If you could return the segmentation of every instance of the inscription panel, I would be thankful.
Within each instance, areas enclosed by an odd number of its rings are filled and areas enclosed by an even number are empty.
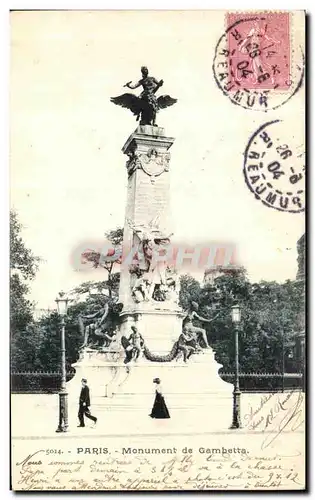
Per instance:
[[[165,172],[162,174],[152,183],[150,177],[142,171],[138,171],[136,174],[136,180],[134,204],[134,220],[136,224],[147,224],[154,218],[158,216],[160,217],[160,224],[167,223],[167,215],[169,211],[169,173]]]

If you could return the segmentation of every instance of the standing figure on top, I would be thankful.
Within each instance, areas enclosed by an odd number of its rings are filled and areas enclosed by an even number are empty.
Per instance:
[[[173,105],[178,100],[172,98],[168,95],[162,95],[157,98],[155,94],[159,88],[164,84],[163,80],[158,81],[155,77],[149,76],[148,68],[145,66],[141,66],[141,78],[138,82],[134,84],[130,81],[123,86],[131,89],[135,89],[142,86],[143,90],[139,97],[135,96],[134,94],[126,93],[117,97],[111,98],[111,102],[117,105],[130,109],[133,114],[137,116],[137,121],[140,121],[140,125],[149,125],[156,126],[156,114],[159,110]]]

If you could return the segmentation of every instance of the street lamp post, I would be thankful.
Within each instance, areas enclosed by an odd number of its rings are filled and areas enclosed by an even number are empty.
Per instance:
[[[232,321],[234,326],[235,348],[235,375],[233,397],[233,420],[230,429],[237,429],[241,427],[240,410],[240,398],[241,394],[239,386],[239,342],[238,344],[239,336],[239,325],[241,317],[241,313],[239,305],[234,305],[232,308]]]
[[[56,432],[67,432],[68,428],[68,394],[66,390],[66,361],[65,338],[65,317],[67,313],[68,300],[65,296],[64,292],[60,292],[59,296],[56,300],[58,312],[61,317],[61,386],[59,394],[59,423]]]

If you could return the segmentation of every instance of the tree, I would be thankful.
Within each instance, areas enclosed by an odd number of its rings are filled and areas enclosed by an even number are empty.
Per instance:
[[[284,354],[286,361],[285,369],[291,368],[291,371],[298,371],[297,362],[290,361],[290,354],[293,358],[293,349],[295,345],[296,337],[301,328],[301,316],[303,316],[304,306],[304,297],[303,295],[304,283],[288,280],[284,283],[270,282],[263,281],[257,284],[252,284],[252,291],[251,300],[249,306],[254,313],[256,326],[255,337],[257,352],[266,371],[282,371],[282,358]]]
[[[60,317],[55,311],[43,317],[38,321],[37,328],[39,332],[40,341],[37,353],[37,360],[42,371],[60,371],[60,357],[61,327]],[[67,315],[65,319],[66,323],[65,328],[66,334],[65,338],[66,354],[66,363],[68,372],[73,364],[78,360],[79,354],[79,348],[82,343],[81,333],[78,327],[77,315],[85,310],[85,304],[81,303],[69,307]]]
[[[185,309],[193,300],[199,304],[199,312],[202,317],[215,318],[210,324],[203,323],[199,325],[206,329],[208,338],[216,353],[216,360],[223,365],[223,371],[228,372],[235,370],[234,326],[232,322],[231,313],[232,306],[237,302],[241,307],[241,321],[239,331],[240,370],[244,372],[268,371],[282,373],[283,353],[286,361],[285,370],[298,371],[298,361],[293,359],[292,350],[295,343],[296,336],[303,328],[303,316],[304,304],[303,283],[289,280],[282,284],[275,282],[262,281],[258,283],[250,283],[243,268],[236,272],[224,274],[215,279],[213,284],[202,287],[189,274],[181,277],[182,288],[180,294],[180,303]]]
[[[23,331],[32,320],[33,316],[33,310],[32,303],[27,299],[28,287],[27,285],[23,283],[19,275],[18,274],[14,274],[10,276],[10,325],[11,335],[14,336],[18,332]]]
[[[102,267],[107,271],[107,281],[102,283],[107,287],[110,298],[113,294],[118,292],[119,284],[119,278],[120,276],[118,272],[114,273],[114,268],[115,264],[121,264],[122,247],[123,237],[123,228],[118,227],[105,233],[106,238],[112,245],[112,250],[111,248],[105,256],[102,252],[90,251],[85,252],[83,256],[87,262],[92,262],[95,268]],[[113,257],[118,256],[115,258]]]
[[[28,300],[27,295],[29,291],[29,282],[34,279],[40,259],[33,254],[31,250],[27,248],[21,235],[22,226],[18,219],[16,212],[12,210],[10,213],[10,320],[11,342],[11,361],[13,369],[25,369],[33,364],[36,351],[36,342],[32,326],[33,314],[33,304]]]
[[[190,274],[180,275],[180,281],[179,304],[185,311],[189,309],[192,301],[198,302],[200,296],[201,290],[200,283],[194,278]]]
[[[11,338],[11,372],[23,372],[41,370],[41,364],[38,357],[38,353],[40,344],[40,332],[34,323],[30,322],[26,327],[20,330],[16,330],[14,334]]]
[[[83,342],[82,335],[80,331],[78,318],[81,314],[85,315],[92,314],[104,307],[106,303],[109,305],[109,312],[106,322],[106,329],[113,332],[119,323],[119,314],[120,310],[117,303],[120,277],[120,272],[114,272],[114,265],[120,263],[120,258],[108,260],[99,252],[89,251],[84,254],[86,261],[92,262],[94,267],[103,267],[107,272],[107,279],[98,282],[92,281],[84,282],[70,291],[70,295],[75,297],[74,303],[70,303],[66,319],[66,358],[67,368],[70,369],[71,365],[78,360],[80,347]],[[39,335],[40,343],[37,354],[37,358],[42,370],[58,371],[60,363],[60,317],[54,312],[40,319],[37,324],[37,328],[42,333]],[[110,255],[116,253],[120,255],[123,236],[123,230],[119,228],[106,232],[106,238],[114,245]]]
[[[39,258],[34,256],[31,250],[27,248],[21,236],[22,224],[18,220],[17,214],[14,210],[10,210],[10,267],[11,271],[19,271],[24,280],[33,280],[38,269]]]
[[[66,358],[67,370],[70,370],[72,364],[78,360],[80,348],[82,346],[83,340],[78,321],[79,315],[84,315],[93,313],[100,310],[107,302],[109,305],[109,313],[106,322],[106,329],[113,332],[119,323],[119,311],[117,301],[117,295],[113,294],[104,295],[103,290],[108,290],[108,284],[106,280],[101,282],[84,282],[72,291],[76,294],[78,299],[81,295],[85,296],[83,301],[80,301],[70,304],[65,320],[66,322],[66,335],[65,339],[66,349]],[[39,340],[39,344],[37,348],[36,360],[40,370],[45,371],[59,371],[60,365],[60,330],[61,328],[60,317],[55,311],[41,318],[36,324],[37,330],[37,337]]]

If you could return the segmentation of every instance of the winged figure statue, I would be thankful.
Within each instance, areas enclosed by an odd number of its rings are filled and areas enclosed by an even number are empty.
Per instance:
[[[130,93],[126,93],[119,96],[111,98],[111,102],[115,104],[129,109],[137,117],[137,121],[140,121],[140,125],[150,125],[157,126],[156,121],[156,115],[159,110],[171,106],[178,101],[168,95],[162,95],[157,98],[155,94],[159,88],[164,84],[163,80],[158,81],[156,78],[149,76],[148,68],[143,66],[141,69],[142,77],[137,83],[128,82],[123,86],[131,89],[135,89],[142,86],[143,90],[139,97]]]

